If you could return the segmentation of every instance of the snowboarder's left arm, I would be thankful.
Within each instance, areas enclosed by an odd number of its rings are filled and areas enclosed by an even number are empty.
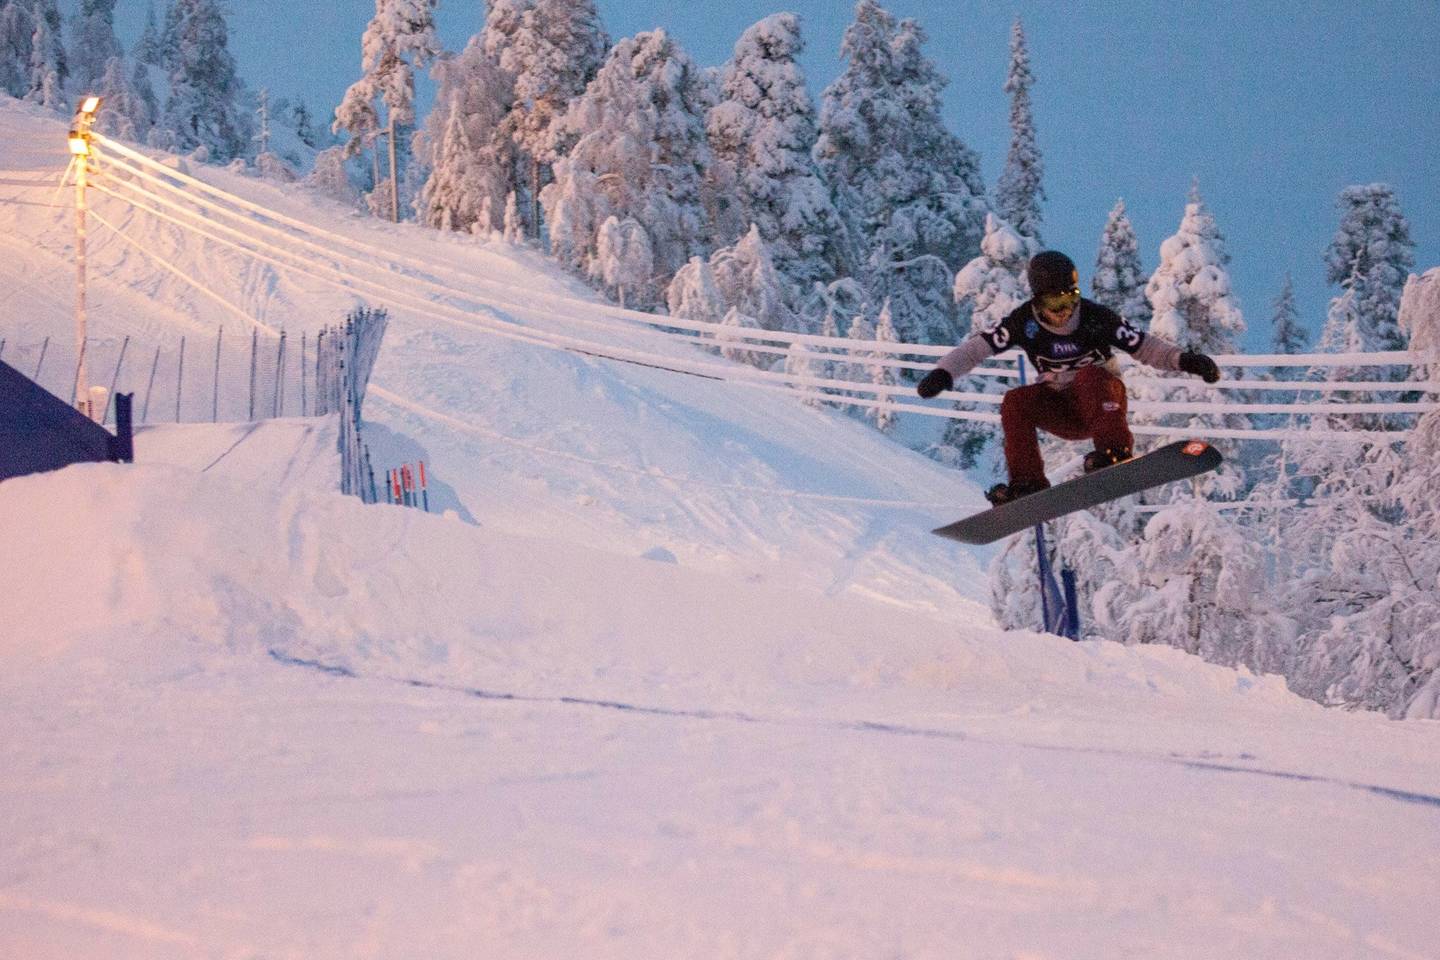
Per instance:
[[[1195,351],[1184,351],[1179,346],[1153,334],[1142,333],[1117,316],[1117,322],[1112,339],[1115,345],[1129,353],[1140,363],[1160,370],[1185,372],[1200,377],[1207,383],[1216,383],[1222,376],[1212,357]]]

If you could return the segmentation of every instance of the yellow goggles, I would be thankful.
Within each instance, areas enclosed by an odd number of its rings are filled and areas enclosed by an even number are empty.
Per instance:
[[[1076,288],[1061,292],[1046,294],[1038,298],[1042,309],[1053,312],[1072,309],[1081,298],[1080,291]]]

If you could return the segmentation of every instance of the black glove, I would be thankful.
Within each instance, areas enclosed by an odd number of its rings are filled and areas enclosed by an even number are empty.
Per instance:
[[[928,373],[917,385],[917,392],[921,398],[927,399],[932,398],[953,387],[953,378],[949,372],[941,368],[936,368]]]
[[[1207,383],[1216,383],[1221,377],[1221,372],[1212,358],[1202,353],[1191,351],[1185,351],[1179,357],[1179,366],[1182,371],[1202,378]]]

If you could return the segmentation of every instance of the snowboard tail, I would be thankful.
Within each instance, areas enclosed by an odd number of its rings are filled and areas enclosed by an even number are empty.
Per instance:
[[[1213,446],[1201,440],[1187,440],[1173,443],[1136,458],[1070,480],[1047,489],[998,506],[934,530],[937,535],[969,544],[987,544],[1037,524],[1151,488],[1212,471],[1222,463],[1223,457]]]

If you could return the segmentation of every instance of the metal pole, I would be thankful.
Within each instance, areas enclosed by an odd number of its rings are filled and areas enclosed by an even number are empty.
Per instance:
[[[272,418],[278,418],[283,411],[283,402],[284,398],[283,383],[286,339],[286,332],[282,329],[277,350],[275,385],[273,393],[273,403]]]
[[[307,416],[306,371],[307,367],[306,342],[306,335],[302,330],[302,353],[300,363],[301,417]]]
[[[387,109],[388,119],[388,139],[389,167],[391,187],[391,201],[392,223],[398,223],[398,179],[396,165],[396,144],[394,111]]]
[[[37,362],[35,373],[32,379],[38,384],[41,372],[48,348],[50,337],[47,335],[43,340],[39,358]]]
[[[252,332],[252,350],[250,364],[250,389],[248,415],[248,421],[254,421],[255,417],[256,364],[256,359],[258,347],[258,329]]]
[[[181,401],[183,389],[183,365],[186,341],[184,336],[181,337],[177,373],[176,405],[175,414],[175,422],[179,424],[181,416]]]
[[[78,359],[74,392],[82,400],[87,416],[91,415],[88,406],[88,387],[84,359],[84,347],[87,337],[86,266],[86,244],[87,234],[86,211],[86,195],[88,164],[88,156],[76,156],[76,184],[75,195],[76,217],[76,258],[77,280],[75,306],[75,331]],[[72,405],[76,402],[72,396]]]
[[[223,339],[223,323],[217,332],[217,339],[215,356],[212,401],[212,423],[218,421],[218,394],[220,362]]]
[[[79,397],[79,387],[83,374],[85,350],[87,341],[82,340],[79,345],[79,353],[77,359],[75,378],[72,387],[72,393],[70,401],[72,407],[77,406],[77,397]],[[85,409],[86,416],[89,416],[88,409]]]
[[[160,357],[161,348],[157,346],[152,368],[147,387],[144,404],[143,403],[141,422],[144,423],[148,422],[148,407],[158,366],[158,362]]]

